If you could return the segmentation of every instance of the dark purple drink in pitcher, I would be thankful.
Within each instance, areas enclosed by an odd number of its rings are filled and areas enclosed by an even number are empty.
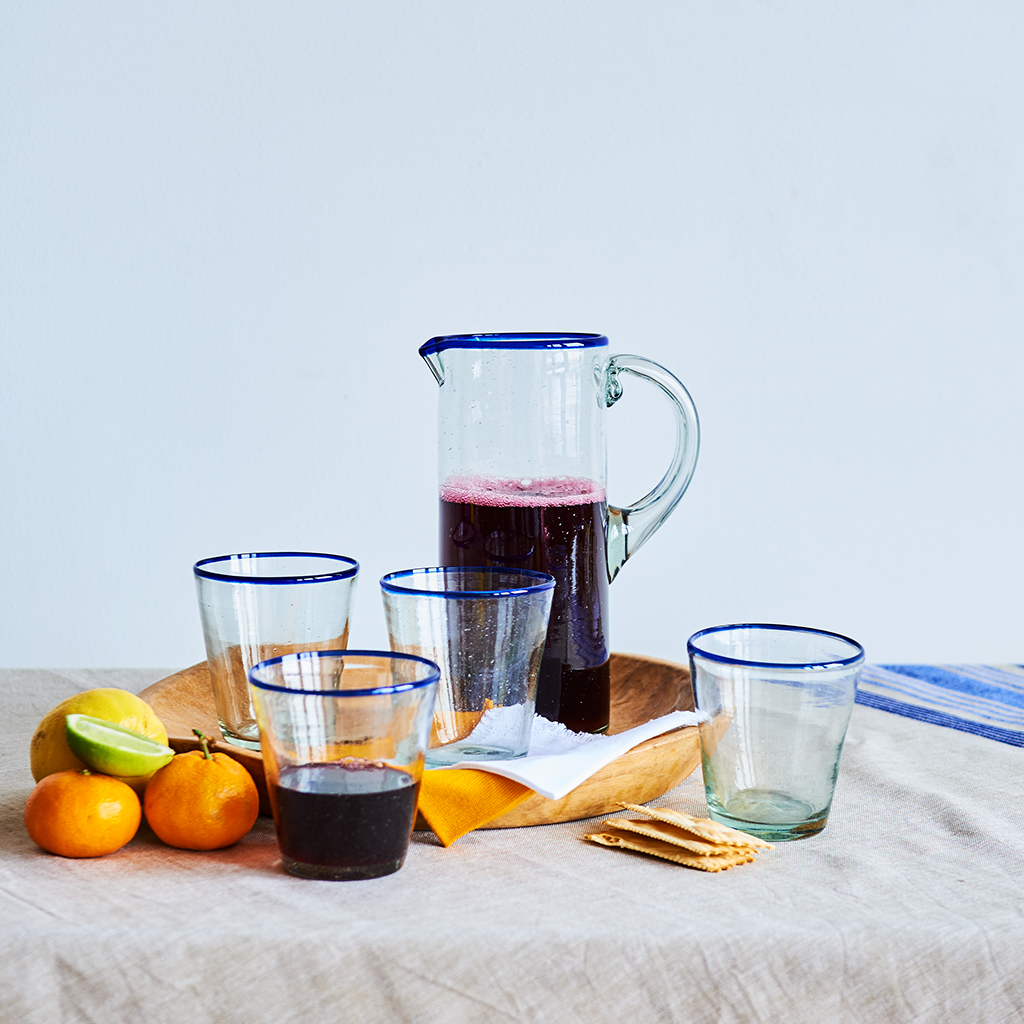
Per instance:
[[[566,477],[543,479],[498,479],[466,475],[447,479],[440,490],[440,560],[443,565],[531,569],[551,573],[556,581],[546,643],[539,674],[536,711],[545,717],[580,732],[606,732],[609,720],[609,656],[606,643],[608,580],[606,557],[606,499],[604,489],[589,479]]]

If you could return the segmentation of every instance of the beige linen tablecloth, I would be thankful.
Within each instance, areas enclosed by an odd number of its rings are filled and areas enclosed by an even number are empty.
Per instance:
[[[301,881],[281,872],[271,820],[261,818],[251,834],[230,850],[204,854],[169,849],[145,830],[118,854],[94,860],[67,860],[40,852],[24,832],[21,810],[32,787],[27,750],[34,727],[49,707],[78,690],[108,684],[139,690],[168,671],[2,670],[2,710],[0,889],[0,1021],[18,1024],[65,1022],[201,1024],[205,1022],[547,1022],[608,1020],[645,1022],[1024,1021],[1024,843],[1021,806],[1022,750],[859,706],[854,711],[831,822],[819,838],[777,846],[754,863],[722,874],[706,874],[579,841],[595,822],[472,833],[444,851],[429,834],[416,833],[404,869],[384,879],[344,883]],[[699,772],[658,802],[702,815],[705,811]]]

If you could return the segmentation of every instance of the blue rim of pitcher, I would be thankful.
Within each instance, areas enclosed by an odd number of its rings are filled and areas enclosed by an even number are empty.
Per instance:
[[[396,571],[385,575],[380,581],[381,588],[388,593],[417,596],[425,596],[449,599],[475,599],[534,594],[554,589],[556,579],[550,574],[534,570],[485,567],[440,566]],[[524,586],[503,586],[499,585],[491,589],[463,591],[459,590],[434,590],[411,586],[402,586],[397,580],[435,576],[442,573],[477,573],[495,577],[525,577],[538,581]]]
[[[247,674],[249,683],[262,690],[295,695],[327,697],[360,697],[395,694],[423,688],[439,681],[440,671],[436,663],[416,655],[387,651],[352,649],[335,649],[297,652],[262,661],[252,667]],[[288,662],[319,660],[329,657],[343,658],[350,657],[369,657],[419,663],[431,670],[425,678],[387,686],[362,689],[336,689],[318,690],[283,686],[254,679],[254,673],[258,670]]]
[[[493,333],[439,336],[430,339],[419,348],[419,355],[423,357],[451,348],[490,349],[573,349],[608,346],[608,337],[600,334],[582,333],[546,333],[514,332],[510,333]]]
[[[865,657],[864,648],[860,643],[845,635],[826,630],[810,627],[768,623],[739,623],[705,628],[692,635],[687,642],[688,654],[721,664],[725,664],[775,669],[834,669],[855,665]],[[850,645],[857,652],[847,658],[802,662],[776,662],[730,657],[702,650],[695,642],[708,635],[737,630],[757,630],[801,633],[832,638]]]
[[[347,556],[316,552],[291,551],[239,553],[201,559],[194,564],[193,571],[196,576],[216,581],[237,582],[253,584],[277,585],[334,581],[355,577],[359,569],[359,562]],[[340,563],[344,563],[345,567],[326,572],[295,573],[275,576],[264,575],[260,576],[216,571],[208,567],[217,563],[272,558],[302,558],[317,559]]]

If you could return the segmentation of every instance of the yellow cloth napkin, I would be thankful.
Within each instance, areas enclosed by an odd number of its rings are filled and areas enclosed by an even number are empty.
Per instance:
[[[494,820],[525,801],[535,792],[518,782],[484,771],[469,769],[445,769],[424,771],[420,786],[418,810],[444,847],[448,847],[463,835]]]

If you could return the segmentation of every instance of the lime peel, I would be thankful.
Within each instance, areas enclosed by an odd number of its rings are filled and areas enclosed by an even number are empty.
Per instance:
[[[139,733],[105,720],[82,714],[71,714],[66,716],[65,728],[67,741],[72,753],[93,770],[110,775],[132,778],[150,775],[170,761],[175,752],[169,747],[154,741]]]

